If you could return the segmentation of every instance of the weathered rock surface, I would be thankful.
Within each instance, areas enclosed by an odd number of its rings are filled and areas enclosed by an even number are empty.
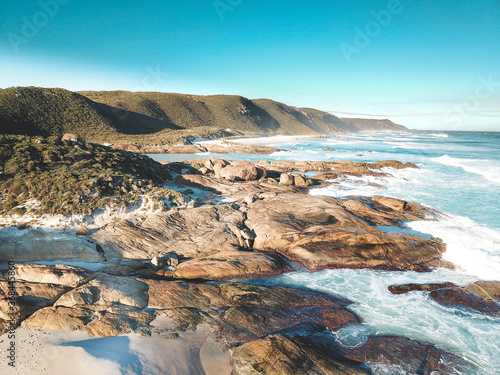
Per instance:
[[[272,254],[268,255],[260,253],[241,251],[227,251],[222,253],[206,257],[189,260],[180,264],[173,270],[161,270],[156,272],[157,275],[175,279],[188,279],[219,280],[237,278],[245,278],[259,276],[274,275],[293,270],[277,256]]]
[[[71,290],[67,290],[56,300],[51,302],[51,306],[41,308],[28,318],[22,322],[21,327],[65,331],[82,330],[96,336],[105,337],[138,331],[147,326],[154,318],[153,314],[144,309],[147,305],[147,285],[141,281],[131,278],[101,275],[89,282]],[[42,286],[48,284],[38,284]]]
[[[254,180],[258,179],[259,174],[257,169],[254,164],[246,161],[239,161],[229,164],[231,165],[226,166],[219,171],[220,176],[229,180],[239,181],[243,181]]]
[[[15,289],[16,295],[15,305],[18,309],[19,314],[15,319],[17,323],[27,318],[36,311],[40,309],[51,305],[62,295],[71,289],[70,287],[54,284],[44,284],[25,282],[15,282]],[[5,281],[0,281],[0,333],[3,333],[7,326],[7,322],[14,316],[8,303],[9,293],[9,284]]]
[[[63,331],[68,332],[70,331],[81,330],[98,337],[105,337],[116,336],[132,332],[139,332],[146,327],[154,319],[154,315],[149,311],[125,305],[113,305],[104,309],[100,309],[87,305],[81,306],[77,305],[72,307],[58,306],[47,307],[39,310],[26,320],[22,322],[21,327],[26,328]]]
[[[278,274],[292,270],[284,258],[304,264],[311,271],[324,268],[365,268],[426,271],[429,265],[439,263],[445,245],[437,239],[420,237],[397,231],[404,221],[423,220],[431,211],[417,204],[386,197],[339,199],[305,194],[311,181],[297,172],[320,171],[333,176],[340,174],[384,176],[379,170],[384,167],[403,168],[416,166],[392,161],[376,163],[328,162],[292,162],[250,163],[210,159],[190,163],[200,174],[178,166],[177,184],[199,188],[217,195],[227,195],[233,202],[118,219],[96,231],[89,231],[84,238],[69,236],[59,244],[61,234],[31,229],[21,236],[12,236],[10,229],[0,230],[0,254],[2,259],[28,260],[84,260],[107,261],[99,273],[68,266],[44,266],[19,263],[17,269],[21,327],[66,331],[81,330],[102,338],[135,332],[147,335],[163,334],[174,339],[179,332],[207,325],[217,332],[218,344],[231,348],[235,374],[366,374],[387,369],[412,373],[455,373],[468,364],[433,347],[402,338],[370,337],[365,344],[354,348],[342,347],[328,331],[334,331],[349,323],[359,323],[359,318],[349,310],[350,302],[311,290],[230,282],[214,283],[218,280]],[[498,314],[499,284],[482,282],[460,289],[451,284],[419,286],[393,286],[391,291],[398,293],[414,290],[432,290],[432,297],[444,304],[470,306],[489,314]],[[9,316],[6,301],[0,303],[0,331],[5,332]],[[8,284],[0,281],[0,295],[4,297],[8,294]],[[160,329],[150,323],[158,319],[169,324]],[[394,232],[381,231],[376,226],[391,226]]]
[[[452,287],[439,289],[431,292],[431,297],[436,301],[445,306],[456,307],[460,306],[470,308],[482,313],[496,316],[500,315],[500,299],[498,293],[500,289],[500,282],[482,282],[468,285],[467,287]]]
[[[280,150],[272,147],[240,143],[228,141],[218,143],[208,143],[181,145],[146,146],[140,147],[139,150],[143,153],[158,153],[181,154],[193,154],[210,152],[223,154],[232,153],[242,153],[265,154],[270,154]]]
[[[66,235],[62,233],[45,231],[41,229],[19,230],[11,228],[0,229],[0,259],[12,259],[20,262],[41,261],[52,261],[59,260],[72,261],[85,260],[83,261],[97,262],[102,260],[102,256],[96,249],[96,245],[84,239],[71,235]]]
[[[57,265],[51,266],[35,264],[19,264],[16,268],[16,280],[31,283],[62,285],[70,287],[76,287],[86,282],[95,277],[95,273],[80,268],[64,265]]]
[[[240,233],[236,233],[232,229],[242,225],[244,218],[243,213],[229,205],[205,206],[186,210],[149,215],[132,220],[119,219],[101,229],[92,236],[94,240],[102,244],[108,258],[113,256],[134,259],[152,259],[156,254],[174,251],[182,258],[194,258],[214,254],[219,252],[237,250],[240,246]]]
[[[282,194],[269,199],[260,200],[248,206],[246,225],[255,233],[254,248],[259,249],[273,249],[291,260],[300,262],[311,270],[327,268],[367,268],[401,270],[425,270],[429,262],[439,259],[445,250],[445,245],[441,242],[397,232],[385,233],[370,225],[371,223],[395,225],[399,220],[422,219],[412,212],[420,214],[424,212],[423,208],[416,208],[407,216],[384,205],[381,211],[366,205],[369,201],[357,201],[357,204],[348,204],[334,198],[318,196],[313,197],[299,194]],[[363,215],[367,213],[369,214],[365,222]],[[390,212],[394,212],[396,216],[391,218]],[[406,204],[400,201],[401,206]]]
[[[359,321],[354,314],[345,309],[350,302],[310,290],[281,287],[270,287],[239,283],[233,283],[213,285],[136,279],[131,277],[120,277],[105,275],[100,275],[94,279],[75,288],[40,283],[30,285],[36,287],[33,294],[45,296],[37,299],[36,309],[22,305],[26,312],[23,316],[21,327],[65,331],[82,330],[96,336],[104,337],[133,332],[151,332],[155,330],[148,324],[157,316],[167,316],[175,322],[174,330],[196,329],[197,325],[204,323],[217,326],[221,339],[226,345],[231,346],[263,337],[271,333],[290,328],[306,323],[314,323],[318,330],[335,329],[345,324]]]
[[[452,283],[428,284],[416,284],[394,285],[389,286],[389,291],[394,294],[401,294],[413,291],[421,291],[430,292],[430,296],[437,302],[445,306],[452,307],[463,307],[470,308],[482,313],[490,315],[500,315],[500,282],[492,281],[481,281],[464,287],[459,287]]]
[[[292,338],[279,335],[271,335],[262,339],[250,342],[234,349],[232,355],[233,364],[236,374],[247,375],[251,375],[264,374],[269,375],[308,374],[329,374],[333,375],[350,374],[369,374],[370,372],[359,365],[352,364],[347,361],[344,363],[338,360],[333,356],[329,356],[312,346],[307,346],[300,340],[295,340]]]
[[[319,333],[312,335],[291,335],[286,333],[272,335],[242,345],[234,349],[232,357],[236,373],[241,374],[374,374],[382,373],[407,374],[436,374],[469,373],[472,368],[471,364],[451,354],[442,351],[431,345],[425,345],[409,339],[383,336],[369,337],[363,345],[352,348],[343,346],[334,339],[333,335],[326,333]]]
[[[201,284],[196,285],[178,282],[154,281],[149,280],[149,303],[150,307],[161,310],[168,310],[167,315],[171,316],[181,327],[192,326],[193,322],[209,322],[218,325],[220,340],[230,347],[254,340],[285,329],[291,329],[306,324],[314,324],[314,331],[321,331],[325,329],[336,329],[345,324],[357,322],[358,318],[344,307],[350,302],[320,293],[304,289],[281,287],[270,287],[239,283],[234,283],[213,285]]]

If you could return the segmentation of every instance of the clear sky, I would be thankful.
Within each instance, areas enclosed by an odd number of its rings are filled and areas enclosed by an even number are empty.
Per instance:
[[[178,92],[196,94],[237,94],[254,99],[265,97],[296,106],[317,108],[347,117],[366,117],[387,118],[412,128],[462,130],[500,130],[500,0],[494,0],[287,0],[151,0],[147,1],[115,0],[100,1],[90,0],[17,0],[0,2],[0,88],[28,85],[65,88],[71,90],[117,90]]]

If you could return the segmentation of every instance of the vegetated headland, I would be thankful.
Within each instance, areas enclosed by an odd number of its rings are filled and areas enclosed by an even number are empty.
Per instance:
[[[433,267],[454,267],[441,259],[446,246],[439,238],[426,238],[398,231],[406,221],[431,220],[435,211],[420,204],[382,196],[338,198],[309,195],[311,187],[329,185],[346,176],[389,176],[390,171],[418,166],[393,160],[372,163],[343,161],[232,161],[211,158],[162,164],[136,152],[115,149],[98,143],[113,143],[145,148],[190,141],[190,137],[206,137],[289,134],[320,136],[340,132],[401,127],[388,122],[340,119],[324,112],[290,107],[268,100],[250,100],[235,96],[208,97],[155,93],[99,92],[75,93],[60,89],[14,88],[0,91],[0,267],[2,275],[15,268],[16,311],[14,326],[41,346],[40,330],[63,332],[53,340],[70,341],[76,332],[110,338],[125,335],[144,355],[133,355],[128,344],[123,354],[124,371],[148,372],[153,369],[189,374],[293,374],[297,373],[368,374],[376,367],[402,368],[408,373],[470,373],[473,365],[467,360],[429,344],[402,337],[369,335],[357,346],[345,346],[335,338],[338,331],[362,321],[349,307],[353,302],[305,288],[256,285],[234,279],[276,275],[300,269],[316,270],[347,268],[427,272]],[[465,288],[450,284],[393,286],[393,294],[414,290],[427,291],[438,304],[470,307],[485,314],[498,315],[499,283],[477,283]],[[0,302],[0,334],[12,329],[8,304]],[[0,279],[0,296],[7,297],[12,285]],[[57,345],[63,362],[67,347]],[[48,369],[61,363],[56,357]],[[379,227],[392,227],[394,231],[382,231]]]

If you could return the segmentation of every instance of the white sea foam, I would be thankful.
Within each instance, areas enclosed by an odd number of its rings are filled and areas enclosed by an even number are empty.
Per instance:
[[[429,136],[440,138],[448,138],[450,137],[449,134],[443,133],[438,133],[434,134],[429,134]]]
[[[442,239],[446,244],[446,251],[442,258],[449,261],[459,267],[459,270],[467,274],[486,280],[500,280],[500,232],[495,230],[478,224],[468,218],[455,215],[441,215],[437,221],[418,221],[407,223],[409,227],[420,232],[429,234]]]
[[[249,144],[264,145],[272,144],[277,143],[285,143],[293,141],[306,139],[309,138],[314,138],[317,136],[311,135],[303,135],[287,136],[283,135],[281,136],[260,137],[250,138],[237,138],[229,140],[232,142]]]
[[[391,195],[394,196],[408,185],[411,185],[413,180],[417,177],[425,173],[423,170],[411,168],[399,169],[395,169],[391,167],[385,167],[376,172],[382,172],[381,176],[340,176],[335,180],[331,180],[337,184],[311,190],[310,195],[325,195],[337,197],[358,196]]]
[[[447,155],[444,155],[430,160],[443,165],[462,168],[464,171],[482,176],[489,181],[496,184],[500,184],[500,168],[498,165],[498,161],[487,160],[477,159],[466,159],[451,157]]]

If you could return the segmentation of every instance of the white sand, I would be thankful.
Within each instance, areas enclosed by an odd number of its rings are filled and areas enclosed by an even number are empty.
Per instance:
[[[228,141],[233,142],[259,145],[263,145],[279,143],[287,143],[296,140],[311,138],[319,138],[315,135],[296,135],[292,136],[280,135],[278,136],[262,137],[250,138],[246,138],[232,139]]]
[[[207,140],[195,142],[195,143],[200,144],[216,144],[228,147],[227,142],[240,143],[247,144],[262,145],[278,143],[286,143],[295,140],[303,139],[308,138],[318,138],[314,135],[300,135],[290,136],[280,135],[278,136],[261,137],[249,138],[238,138],[223,140],[215,139],[217,140]]]
[[[179,332],[180,338],[169,338],[168,334],[145,337],[135,334],[104,338],[97,338],[80,331],[74,332],[60,332],[25,329],[18,329],[16,333],[17,351],[16,368],[9,367],[4,353],[8,348],[7,335],[0,336],[0,346],[2,354],[0,358],[0,374],[5,375],[47,374],[54,375],[122,375],[142,374],[209,375],[230,375],[232,370],[229,352],[225,351],[215,340],[214,330],[207,325],[199,325],[197,331]],[[156,326],[166,328],[170,322],[160,322]]]

